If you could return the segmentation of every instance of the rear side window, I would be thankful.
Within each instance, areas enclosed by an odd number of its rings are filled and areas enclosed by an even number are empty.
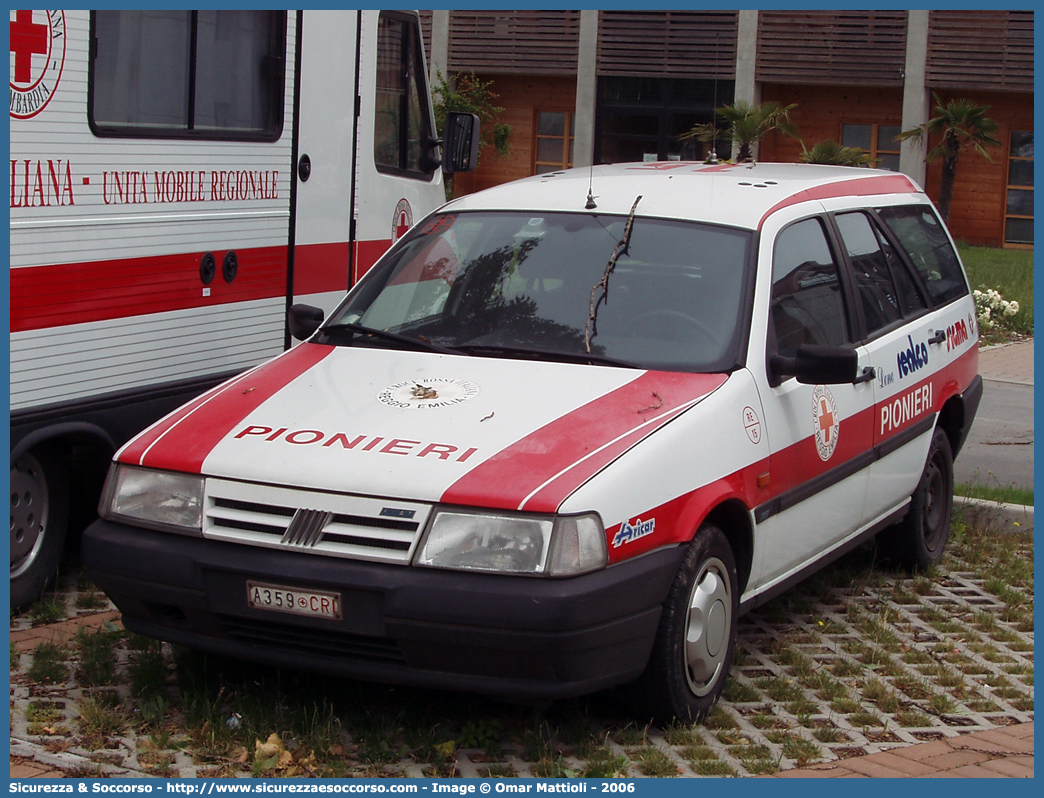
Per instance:
[[[155,11],[95,11],[92,16],[92,44],[88,108],[91,129],[99,136],[224,139],[274,141],[282,135],[285,71],[286,12],[264,11]]]
[[[940,305],[967,294],[969,290],[956,254],[941,223],[929,207],[921,205],[909,205],[878,209],[878,214],[898,240],[920,276],[936,305]]]
[[[809,219],[792,225],[784,230],[777,239],[773,257],[773,279],[771,321],[776,340],[774,352],[784,356],[793,356],[801,344],[839,346],[848,342],[850,337],[838,266],[829,246],[822,223],[817,219]]]
[[[379,18],[374,156],[378,171],[427,178],[434,172],[434,161],[430,156],[434,135],[431,125],[431,114],[424,77],[423,56],[419,27],[411,15],[382,12]]]

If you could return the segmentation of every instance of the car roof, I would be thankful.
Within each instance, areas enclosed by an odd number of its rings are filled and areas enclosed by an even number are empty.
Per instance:
[[[757,230],[775,210],[802,202],[837,197],[859,197],[901,194],[912,195],[926,202],[922,189],[908,177],[898,172],[828,165],[760,163],[721,164],[669,161],[663,162],[602,165],[591,168],[577,168],[533,176],[470,194],[455,201],[445,210],[505,210],[585,212],[589,191],[593,194],[597,213],[628,214],[638,195],[642,197],[635,214],[647,217],[688,219]]]

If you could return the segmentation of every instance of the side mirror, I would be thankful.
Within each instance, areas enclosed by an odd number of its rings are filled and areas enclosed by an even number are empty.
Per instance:
[[[794,357],[775,355],[770,358],[769,365],[770,375],[777,383],[787,376],[794,376],[801,384],[835,384],[854,383],[857,377],[858,356],[855,350],[847,347],[831,347],[805,344],[798,347]]]
[[[447,114],[442,145],[443,149],[442,167],[443,173],[450,174],[475,170],[477,164],[481,124],[478,116],[472,113],[450,112]]]
[[[303,341],[311,337],[323,322],[325,314],[323,310],[306,304],[293,304],[288,311],[288,325],[290,333],[295,339]]]

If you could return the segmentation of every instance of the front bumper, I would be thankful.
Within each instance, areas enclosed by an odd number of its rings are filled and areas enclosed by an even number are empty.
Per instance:
[[[504,576],[371,563],[191,538],[99,520],[85,531],[81,552],[88,575],[122,611],[124,625],[133,632],[207,651],[272,664],[368,680],[527,698],[552,699],[580,695],[634,680],[644,669],[656,634],[661,608],[685,550],[683,546],[669,548],[587,575],[562,579]],[[247,580],[342,594],[342,620],[290,616],[247,606]]]

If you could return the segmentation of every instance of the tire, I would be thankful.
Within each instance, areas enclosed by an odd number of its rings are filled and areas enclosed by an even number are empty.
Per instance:
[[[723,691],[735,650],[739,594],[737,572],[732,549],[721,530],[710,524],[704,524],[690,544],[665,602],[651,656],[645,671],[633,687],[633,695],[643,716],[667,723],[676,718],[684,722],[700,722],[711,711]]]
[[[936,427],[922,475],[912,496],[908,513],[900,522],[882,531],[877,537],[878,551],[889,564],[906,571],[922,571],[941,560],[950,531],[953,507],[953,457],[948,437],[942,429]]]
[[[11,565],[10,586],[11,608],[18,608],[30,604],[40,596],[56,573],[63,549],[68,524],[69,502],[69,485],[67,469],[59,453],[50,447],[40,447],[22,455],[11,469]]]

